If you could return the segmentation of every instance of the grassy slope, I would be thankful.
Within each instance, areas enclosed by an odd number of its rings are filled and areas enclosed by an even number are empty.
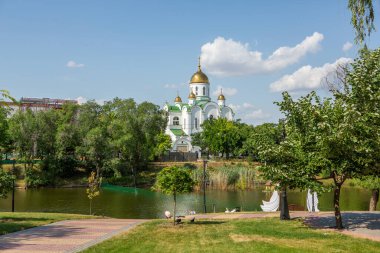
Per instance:
[[[113,238],[86,250],[85,253],[94,252],[105,252],[109,253],[120,252],[150,252],[148,253],[158,252],[263,252],[267,253],[272,252],[347,252],[380,252],[380,243],[362,239],[354,238],[334,232],[319,231],[313,230],[303,225],[301,221],[281,221],[276,218],[269,218],[267,219],[243,220],[215,221],[199,221],[194,224],[184,224],[174,227],[166,221],[158,220],[143,224],[131,231],[122,235]]]
[[[72,214],[52,213],[26,213],[28,212],[22,213],[0,212],[0,235],[18,231],[33,227],[42,225],[62,220],[71,219],[95,218],[95,216],[83,215]]]

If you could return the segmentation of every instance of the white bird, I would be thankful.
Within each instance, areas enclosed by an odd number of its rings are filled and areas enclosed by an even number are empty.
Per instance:
[[[168,219],[172,217],[170,211],[165,211],[165,217]]]

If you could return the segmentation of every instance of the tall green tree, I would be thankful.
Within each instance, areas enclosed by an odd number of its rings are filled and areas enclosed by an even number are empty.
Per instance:
[[[319,173],[319,168],[315,166],[317,161],[316,134],[315,130],[317,122],[315,120],[314,113],[320,104],[315,92],[301,98],[295,102],[286,91],[283,95],[283,101],[278,104],[286,118],[277,125],[266,125],[264,135],[256,134],[255,139],[256,147],[258,151],[259,157],[264,164],[260,169],[266,179],[271,180],[274,184],[279,184],[278,188],[281,188],[282,205],[280,218],[288,220],[289,216],[286,203],[287,203],[286,191],[288,188],[292,189],[296,188],[303,189],[312,189],[316,191],[320,191],[321,185],[316,178]]]
[[[38,158],[37,150],[38,144],[38,133],[37,124],[34,113],[29,109],[25,111],[17,111],[12,117],[9,121],[10,133],[14,147],[14,150],[18,157],[20,159],[24,160],[25,169],[28,170],[32,169],[33,164],[33,160]]]
[[[113,101],[106,104],[106,114],[111,123],[108,127],[110,134],[111,132],[112,145],[118,155],[118,158],[123,165],[131,171],[134,179],[134,185],[136,186],[137,175],[138,169],[141,169],[147,166],[147,163],[153,159],[158,146],[161,144],[158,136],[163,133],[166,126],[166,119],[159,107],[149,102],[145,102],[138,104],[132,99],[127,99],[125,100],[116,98]]]
[[[219,119],[206,120],[202,125],[203,131],[199,134],[201,135],[199,139],[202,140],[204,145],[213,153],[220,153],[228,159],[232,153],[237,150],[240,150],[242,145],[242,137],[239,130],[237,123],[228,120],[224,118],[217,118]]]
[[[380,84],[380,48],[372,51],[364,49],[360,53],[360,57],[355,60],[347,72],[343,90],[334,94],[338,98],[344,101],[348,110],[347,117],[351,117],[349,122],[351,126],[354,126],[355,152],[350,155],[354,157],[356,166],[363,168],[363,174],[357,176],[361,179],[364,175],[365,181],[369,180],[367,186],[374,187],[376,179],[380,174]],[[378,189],[374,188],[372,189],[371,203],[376,203],[378,196]]]
[[[281,142],[282,138],[282,127],[277,124],[271,123],[264,123],[264,124],[253,127],[250,129],[244,142],[242,146],[242,153],[255,157],[255,159],[264,162],[266,161],[263,157],[259,157],[260,153],[259,151],[265,147],[272,146]]]
[[[11,173],[7,172],[6,172],[2,169],[0,169],[0,198],[6,198],[9,191],[11,191],[13,187],[13,185],[12,181],[14,180],[14,176]]]

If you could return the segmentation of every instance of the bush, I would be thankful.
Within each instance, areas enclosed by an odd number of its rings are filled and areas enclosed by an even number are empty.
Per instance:
[[[48,179],[44,176],[44,174],[37,170],[33,169],[27,169],[25,173],[25,182],[27,187],[30,188],[34,188],[47,185],[50,183]]]

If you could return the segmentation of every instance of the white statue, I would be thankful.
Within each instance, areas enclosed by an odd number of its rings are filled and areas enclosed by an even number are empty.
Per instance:
[[[311,193],[310,189],[308,189],[307,200],[306,198],[307,204],[307,208],[309,212],[319,212],[318,205],[318,197],[316,192]]]
[[[280,199],[279,195],[277,191],[274,191],[269,201],[264,201],[263,199],[263,205],[260,205],[263,211],[266,212],[273,212],[277,211],[279,207]]]

